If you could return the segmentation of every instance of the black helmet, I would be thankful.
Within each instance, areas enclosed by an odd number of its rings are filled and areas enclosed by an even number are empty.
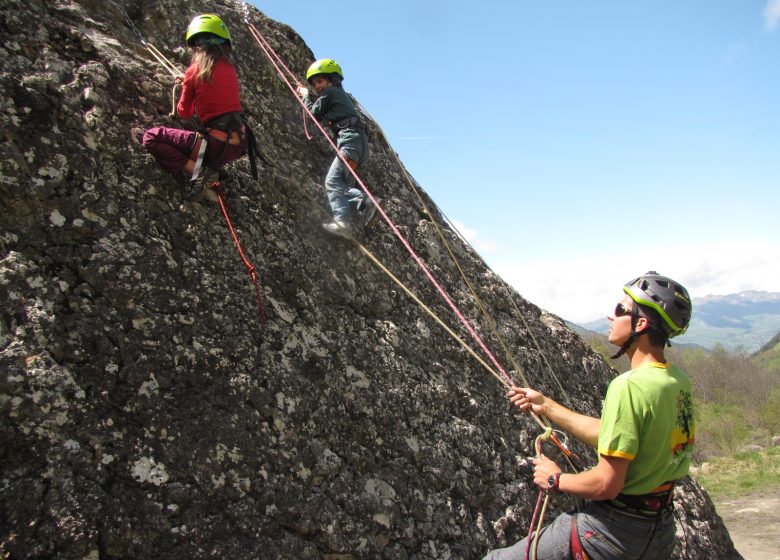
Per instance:
[[[667,277],[659,275],[656,271],[651,271],[627,283],[623,288],[624,292],[630,296],[637,305],[649,307],[656,311],[663,321],[657,326],[670,338],[683,334],[686,330],[690,322],[692,311],[692,302],[686,289],[680,284]]]

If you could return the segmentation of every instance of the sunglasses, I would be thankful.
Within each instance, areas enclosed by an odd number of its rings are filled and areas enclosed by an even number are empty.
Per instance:
[[[625,307],[622,303],[618,303],[615,308],[614,312],[614,316],[617,317],[621,317],[629,315],[632,313],[632,310]]]

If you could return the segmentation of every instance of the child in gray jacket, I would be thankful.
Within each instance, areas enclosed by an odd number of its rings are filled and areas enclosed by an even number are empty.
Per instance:
[[[307,81],[315,90],[314,95],[305,87],[298,87],[298,93],[314,116],[319,120],[329,125],[335,138],[337,147],[354,171],[368,159],[370,152],[366,130],[350,98],[341,85],[343,74],[337,62],[331,59],[323,59],[315,62],[309,67],[306,76]],[[334,220],[323,225],[326,231],[343,237],[352,238],[375,223],[378,218],[377,208],[366,194],[356,186],[355,178],[340,157],[336,156],[331,165],[325,179],[325,187]],[[380,206],[384,209],[384,199],[374,197]]]

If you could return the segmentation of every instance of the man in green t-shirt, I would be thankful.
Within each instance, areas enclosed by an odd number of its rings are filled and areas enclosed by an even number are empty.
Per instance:
[[[664,349],[669,339],[686,332],[693,307],[684,286],[654,272],[649,272],[625,284],[623,298],[608,317],[610,322],[609,341],[621,347],[613,358],[626,354],[631,361],[631,370],[615,378],[608,387],[601,418],[593,418],[576,413],[533,389],[514,387],[509,393],[510,400],[521,409],[546,417],[560,428],[598,449],[599,460],[595,468],[576,474],[563,473],[556,463],[543,455],[534,461],[534,483],[544,490],[564,492],[587,500],[581,511],[563,514],[538,533],[537,560],[564,558],[589,560],[618,558],[669,559],[674,548],[675,526],[670,510],[675,481],[687,476],[695,438],[691,382],[684,372],[664,359]],[[510,547],[491,551],[484,560],[506,560],[526,557],[528,538]]]

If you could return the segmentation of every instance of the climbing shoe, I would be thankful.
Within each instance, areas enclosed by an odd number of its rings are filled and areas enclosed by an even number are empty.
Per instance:
[[[350,223],[339,220],[333,220],[335,221],[323,224],[323,229],[330,233],[347,239],[355,239],[355,232],[353,227]]]
[[[196,193],[192,198],[192,202],[199,202],[205,199],[212,202],[217,202],[218,198],[215,189],[221,187],[221,177],[218,170],[205,167],[199,178],[192,182],[195,186]]]
[[[383,198],[376,198],[377,204],[376,206],[370,199],[366,199],[365,202],[366,207],[359,212],[366,229],[373,227],[378,222],[381,215],[377,211],[377,205],[384,210],[386,202]]]

